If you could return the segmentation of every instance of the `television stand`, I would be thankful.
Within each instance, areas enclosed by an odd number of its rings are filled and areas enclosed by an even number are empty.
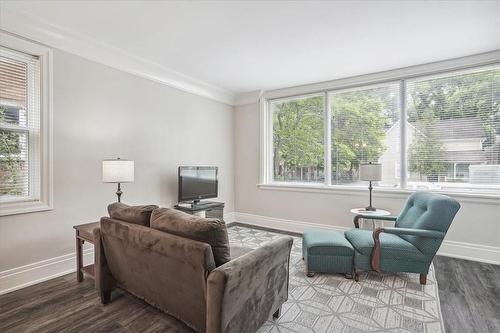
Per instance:
[[[212,218],[223,219],[223,213],[224,203],[220,202],[206,201],[194,203],[190,205],[182,205],[182,206],[178,204],[174,206],[174,208],[189,214],[196,215],[201,217]]]

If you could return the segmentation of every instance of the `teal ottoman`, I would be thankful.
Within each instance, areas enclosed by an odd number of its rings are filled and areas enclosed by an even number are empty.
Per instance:
[[[306,272],[308,277],[313,277],[315,272],[322,273],[343,273],[351,275],[353,268],[353,263],[354,249],[348,240],[344,237],[344,233],[335,231],[319,230],[306,230],[303,235],[303,242],[302,249],[307,271]]]

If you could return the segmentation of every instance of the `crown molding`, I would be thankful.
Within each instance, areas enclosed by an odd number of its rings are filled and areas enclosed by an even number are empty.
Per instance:
[[[140,77],[144,78],[190,93],[211,99],[226,104],[233,105],[235,100],[235,93],[199,80],[165,67],[159,64],[141,58],[114,46],[101,42],[83,34],[77,33],[27,14],[8,9],[0,3],[0,29],[12,34],[20,36],[88,59]]]
[[[234,106],[239,106],[257,103],[260,99],[264,92],[264,91],[260,90],[256,90],[254,91],[247,92],[243,93],[240,93],[235,96],[234,102]]]

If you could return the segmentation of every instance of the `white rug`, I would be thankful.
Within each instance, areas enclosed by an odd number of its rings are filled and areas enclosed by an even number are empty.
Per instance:
[[[313,333],[330,332],[444,332],[444,328],[438,294],[438,289],[432,265],[427,280],[427,285],[421,287],[418,274],[390,274],[364,273],[359,283],[338,274],[317,274],[312,278],[306,277],[304,263],[302,259],[302,238],[294,236],[294,243],[291,254],[290,265],[289,300],[283,305],[281,315],[278,320],[269,320],[258,333],[282,332],[309,332]],[[232,226],[228,230],[231,245],[254,248],[263,243],[282,236],[282,234],[239,226]]]

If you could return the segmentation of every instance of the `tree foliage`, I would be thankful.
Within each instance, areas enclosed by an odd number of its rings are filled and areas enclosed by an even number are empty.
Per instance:
[[[410,144],[408,160],[408,169],[412,172],[417,172],[422,180],[422,176],[427,176],[427,181],[437,181],[439,174],[447,170],[446,164],[443,161],[443,157],[445,153],[444,145],[436,135],[432,128],[436,120],[434,116],[430,115],[422,115],[422,118],[418,121],[420,122],[419,131],[415,136],[413,142]]]
[[[370,93],[366,91],[343,93],[336,95],[332,98],[332,130],[331,141],[332,149],[332,169],[334,173],[334,177],[337,181],[352,180],[354,171],[358,169],[361,162],[377,161],[386,148],[384,142],[386,130],[390,123],[390,119],[386,113],[386,105],[381,97],[377,94]]]
[[[324,166],[324,152],[323,148],[324,132],[323,119],[324,115],[323,108],[324,98],[320,96],[277,103],[273,105],[273,114],[274,170],[275,178],[283,180],[289,180],[293,175],[297,168],[313,168],[317,171],[322,170]]]
[[[495,135],[500,133],[500,70],[495,69],[479,72],[417,82],[409,86],[411,102],[408,111],[408,120],[420,130],[409,149],[409,170],[436,180],[439,174],[446,171],[446,166],[443,161],[444,151],[443,144],[430,128],[438,121],[463,118],[474,118],[479,119],[486,134],[486,140],[483,144],[483,148],[495,144]]]
[[[18,181],[21,174],[23,163],[19,156],[21,152],[19,133],[6,130],[0,130],[0,195],[17,195],[21,194],[21,189],[15,186]],[[6,109],[0,105],[0,123],[6,123]]]

